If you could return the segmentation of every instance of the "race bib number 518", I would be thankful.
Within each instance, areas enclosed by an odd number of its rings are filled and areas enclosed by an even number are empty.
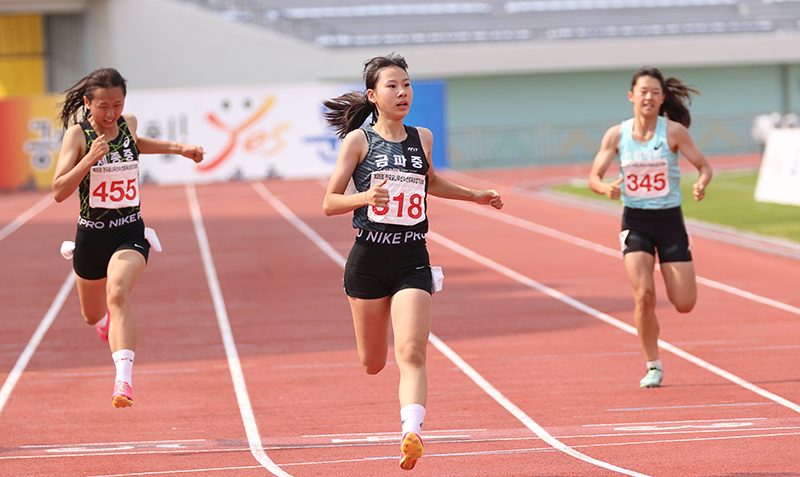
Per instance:
[[[656,198],[665,196],[670,192],[670,188],[668,178],[668,162],[665,160],[654,160],[650,161],[637,161],[623,162],[622,165],[624,181],[624,194],[630,197]]]
[[[138,206],[140,202],[138,178],[139,174],[138,161],[116,163],[96,166],[90,170],[90,190],[89,205],[93,208],[119,209],[118,208]]]
[[[386,180],[384,187],[389,191],[389,206],[381,208],[370,206],[368,212],[368,218],[375,222],[399,225],[415,225],[426,219],[425,202],[425,175],[401,171],[377,171],[372,173],[371,180],[371,187]]]

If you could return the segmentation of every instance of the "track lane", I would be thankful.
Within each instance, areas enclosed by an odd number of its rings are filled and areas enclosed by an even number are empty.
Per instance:
[[[109,401],[114,369],[107,346],[98,339],[93,328],[83,324],[74,288],[0,417],[0,427],[15,431],[2,433],[0,462],[7,475],[96,475],[147,472],[171,474],[178,470],[226,467],[243,467],[234,475],[263,475],[263,467],[249,468],[255,463],[246,444],[208,290],[205,280],[183,188],[147,188],[145,208],[146,223],[158,231],[165,253],[152,253],[147,268],[132,295],[140,336],[134,373],[135,408],[115,410]],[[70,267],[51,246],[62,272]],[[31,221],[18,231],[33,230]],[[51,234],[60,245],[61,234]],[[74,223],[66,226],[74,236]]]

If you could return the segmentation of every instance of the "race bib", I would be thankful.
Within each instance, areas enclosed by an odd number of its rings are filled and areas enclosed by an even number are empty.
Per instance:
[[[629,197],[657,198],[666,196],[670,192],[670,188],[668,178],[668,160],[657,159],[646,161],[623,161],[622,166],[624,181],[624,194]]]
[[[118,208],[138,206],[140,202],[138,178],[139,174],[138,161],[116,163],[94,166],[90,172],[90,184],[89,205],[93,208],[118,209]]]
[[[376,171],[371,174],[371,188],[387,179],[387,183],[383,187],[389,191],[389,206],[381,208],[370,206],[368,210],[368,218],[374,222],[408,226],[417,224],[425,220],[426,216],[425,205],[425,175],[401,171]]]

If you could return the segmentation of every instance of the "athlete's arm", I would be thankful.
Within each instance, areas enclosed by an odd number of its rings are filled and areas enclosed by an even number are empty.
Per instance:
[[[139,137],[136,133],[138,121],[133,114],[124,114],[123,116],[133,136],[140,153],[145,154],[178,154],[193,160],[196,164],[203,160],[205,152],[201,146],[186,145],[181,143],[161,140],[145,137]]]
[[[431,160],[431,156],[433,137],[431,131],[425,128],[417,128],[420,134],[420,138],[429,164],[428,178],[429,176],[428,194],[439,197],[450,199],[467,200],[475,202],[482,205],[490,205],[497,209],[503,208],[503,202],[499,193],[494,190],[476,190],[463,187],[435,174],[434,168]]]
[[[109,152],[109,147],[103,134],[94,140],[88,152],[84,155],[86,145],[81,125],[73,125],[67,129],[64,135],[52,183],[53,195],[56,202],[61,202],[71,195],[78,187],[93,165]]]
[[[388,190],[382,187],[386,180],[367,191],[354,194],[345,194],[352,175],[356,167],[364,158],[368,149],[367,138],[362,130],[358,129],[350,132],[343,139],[335,167],[330,179],[323,203],[323,211],[327,216],[343,214],[368,204],[373,206],[382,207],[388,206],[389,202]]]
[[[621,192],[621,188],[622,178],[609,183],[603,182],[603,176],[611,164],[617,152],[619,142],[621,126],[617,125],[607,130],[602,140],[600,149],[595,158],[592,167],[589,177],[589,188],[596,193],[605,195],[614,200],[619,199]]]
[[[705,195],[705,190],[711,179],[713,174],[712,170],[708,162],[691,137],[686,127],[679,123],[669,120],[668,119],[667,130],[668,143],[673,151],[679,151],[698,169],[699,173],[698,181],[693,186],[693,192],[695,200],[699,201],[703,199]]]

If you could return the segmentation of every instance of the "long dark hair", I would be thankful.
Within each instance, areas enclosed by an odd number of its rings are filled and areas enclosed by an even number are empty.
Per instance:
[[[85,120],[89,117],[90,113],[84,106],[83,96],[92,101],[95,90],[99,88],[109,88],[118,87],[122,88],[123,95],[127,95],[126,81],[116,69],[110,68],[105,68],[94,71],[79,81],[74,86],[63,92],[66,96],[64,102],[61,103],[62,109],[59,117],[65,129],[69,127],[71,123],[78,123]]]
[[[658,80],[661,84],[662,90],[665,95],[665,99],[659,110],[659,115],[662,116],[666,115],[671,120],[681,123],[688,129],[691,124],[691,117],[688,107],[692,101],[692,94],[699,95],[699,91],[691,87],[684,85],[680,79],[671,77],[665,79],[659,68],[645,66],[641,68],[633,75],[631,83],[631,91],[632,91],[638,79],[643,76],[651,77]]]
[[[359,128],[371,114],[373,123],[377,121],[378,113],[376,106],[367,99],[366,92],[352,91],[333,99],[323,101],[323,105],[329,109],[322,114],[332,128],[333,127],[338,137],[343,138],[351,131]],[[388,67],[397,67],[407,71],[408,66],[404,58],[397,54],[393,53],[387,56],[375,57],[365,62],[363,76],[367,90],[375,89],[380,71]]]

